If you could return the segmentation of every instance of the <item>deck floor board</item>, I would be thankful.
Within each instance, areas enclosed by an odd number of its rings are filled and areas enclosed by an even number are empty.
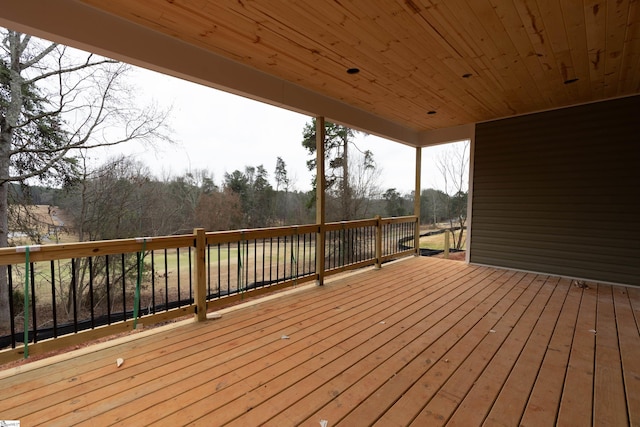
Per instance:
[[[578,287],[569,279],[425,258],[413,258],[331,280],[325,287],[307,286],[274,298],[259,299],[222,313],[222,318],[201,323],[187,322],[142,332],[63,357],[0,372],[0,419],[19,419],[23,425],[69,426],[74,425],[314,425],[325,419],[330,426],[377,425],[591,425],[640,423],[640,289],[593,283]],[[121,368],[114,364],[119,356],[126,361]]]
[[[640,425],[640,342],[640,336],[637,329],[631,306],[627,289],[621,288],[613,289],[614,302],[619,343],[624,379],[625,394],[627,399],[628,412],[630,417],[630,425]],[[635,414],[635,418],[631,418],[631,414]]]
[[[536,323],[552,295],[553,290],[549,287],[541,286],[533,301],[526,310],[521,319],[515,324],[498,351],[494,354],[481,377],[476,380],[469,392],[462,401],[448,421],[448,425],[459,426],[468,426],[478,424],[486,418],[487,412],[496,399],[503,385],[521,353]]]
[[[592,419],[592,406],[595,346],[597,294],[594,288],[589,290],[581,292],[581,302],[574,332],[572,345],[565,377],[563,396],[558,416],[558,425],[591,425]]]
[[[626,400],[617,327],[615,317],[615,309],[613,305],[612,287],[598,286],[598,298],[596,332],[596,351],[594,387],[594,425],[628,425],[628,418]]]
[[[579,307],[581,294],[577,292],[570,292],[570,280],[562,280],[556,285],[567,289],[567,294],[550,341],[545,351],[544,358],[521,420],[521,425],[551,425],[555,423],[561,399],[566,373]]]
[[[339,380],[339,387],[335,390],[341,391],[339,396],[335,396],[320,409],[314,414],[316,418],[326,417],[346,425],[352,425],[360,423],[366,424],[376,420],[380,413],[390,406],[394,401],[393,397],[397,397],[409,387],[408,383],[400,378],[415,378],[413,374],[406,375],[406,371],[413,364],[423,365],[424,361],[421,356],[436,340],[446,334],[452,334],[456,332],[454,328],[465,315],[485,299],[495,289],[490,286],[470,288],[452,300],[424,319],[424,325],[431,325],[426,329],[417,331],[421,334],[410,340],[406,339],[406,345],[386,360],[377,359],[381,362],[357,381],[350,384],[346,378],[339,378],[330,384],[334,385]],[[315,396],[309,395],[305,400],[317,405],[318,401]],[[396,391],[388,393],[385,387],[400,387],[401,391]],[[415,372],[422,372],[424,368],[420,365]],[[379,358],[375,353],[371,357]],[[341,419],[346,416],[345,420]]]

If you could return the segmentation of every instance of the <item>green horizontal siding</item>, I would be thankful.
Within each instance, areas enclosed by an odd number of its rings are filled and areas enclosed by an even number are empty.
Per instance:
[[[640,286],[640,96],[636,96],[480,124],[476,128],[473,180],[471,262],[576,277]]]

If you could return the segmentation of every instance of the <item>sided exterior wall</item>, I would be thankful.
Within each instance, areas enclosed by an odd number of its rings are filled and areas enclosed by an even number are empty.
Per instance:
[[[587,279],[640,286],[640,95],[480,124],[476,126],[473,176],[472,231],[470,262]]]

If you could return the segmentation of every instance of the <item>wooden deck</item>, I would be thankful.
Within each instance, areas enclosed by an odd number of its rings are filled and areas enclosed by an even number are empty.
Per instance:
[[[220,319],[145,332],[85,354],[47,364],[41,362],[0,372],[0,419],[20,419],[23,425],[185,425],[318,425],[325,419],[328,426],[471,425],[640,425],[640,289],[587,283],[588,287],[578,287],[568,279],[467,265],[459,262],[422,258],[413,258],[328,283],[325,287],[313,287],[223,314]],[[124,366],[116,367],[117,357],[124,358]]]

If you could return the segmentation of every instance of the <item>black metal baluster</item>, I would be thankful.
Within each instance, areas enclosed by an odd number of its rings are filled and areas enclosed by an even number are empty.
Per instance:
[[[241,242],[242,241],[238,240],[237,245],[237,262],[238,264],[236,270],[236,281],[237,279],[236,288],[236,293],[239,293],[241,290],[241,284],[243,271],[242,270],[242,255],[243,255]]]
[[[345,265],[346,259],[346,254],[347,250],[346,245],[346,231],[343,227],[339,232],[340,236],[340,246],[339,263],[340,263],[338,267],[341,267]]]
[[[303,275],[306,275],[306,245],[307,247],[306,241],[307,233],[304,233],[303,236],[303,255],[302,270]]]
[[[176,262],[177,278],[178,302],[178,307],[182,307],[181,288],[181,282],[180,275],[181,277],[180,264],[180,253],[179,248],[176,248],[176,256],[177,264]]]
[[[165,311],[169,311],[169,298],[168,279],[168,275],[169,277],[168,271],[167,250],[165,247],[164,252],[164,261],[165,283]],[[154,250],[150,252],[153,254]]]
[[[15,326],[14,300],[13,295],[13,286],[12,267],[13,266],[9,265],[5,268],[7,269],[9,301],[10,322],[11,340],[11,344],[12,348],[16,348],[16,342],[15,335],[16,337]],[[4,268],[4,267],[0,267],[0,268]]]
[[[76,285],[77,287],[76,278],[76,262],[75,258],[71,258],[71,264],[72,268],[71,275],[72,295],[73,301],[73,316],[74,332],[78,333],[77,314],[77,292]]]
[[[209,295],[211,295],[211,256],[210,258],[211,247],[208,243],[207,245],[207,269],[206,267],[207,273],[207,290],[208,288],[207,295],[207,300]]]
[[[106,283],[107,305],[107,322],[110,326],[111,322],[111,308],[110,285],[109,262],[109,257],[107,254],[105,257],[105,267]]]
[[[193,281],[192,275],[193,271],[192,260],[191,251],[191,247],[188,248],[188,252],[189,278],[189,300],[191,305],[194,302],[192,285]]]
[[[257,277],[257,266],[258,262],[257,251],[257,239],[254,239],[253,241],[254,253],[254,263],[253,261],[254,269],[254,282],[256,283],[258,282]]]
[[[244,258],[243,256],[244,268],[244,273],[245,277],[244,282],[244,287],[245,291],[247,290],[249,283],[249,257],[248,259],[249,253],[249,241],[245,239],[243,246],[243,250]]]
[[[232,246],[231,242],[227,242],[226,254],[227,270],[227,295],[231,295],[232,292],[231,287],[231,282],[232,278],[231,271],[231,261],[232,257],[231,246]],[[237,254],[236,253],[235,259],[236,257],[236,262],[238,258]]]
[[[313,261],[310,267],[312,268],[312,272],[313,274],[317,274],[317,267],[318,251],[316,250],[317,240],[317,236],[314,232],[312,235],[313,240],[311,246],[314,248],[313,253]]]
[[[285,234],[284,239],[284,256],[283,275],[283,280],[286,280],[287,275],[286,270],[287,272],[287,237]]]
[[[325,253],[325,258],[328,258],[325,268],[327,271],[332,269],[332,261],[334,257],[334,254],[332,248],[333,247],[332,238],[333,231],[328,231],[325,235],[325,243],[324,241],[325,250],[324,255]]]
[[[89,275],[89,295],[90,301],[91,323],[91,329],[95,328],[95,323],[94,302],[94,282],[93,284],[94,279],[93,274],[94,276],[93,268],[92,257],[88,257]]]
[[[269,247],[270,245],[269,254],[269,282],[271,283],[273,280],[272,276],[273,258],[273,238],[271,237],[269,238],[270,242]]]
[[[34,263],[29,263],[30,272],[31,302],[32,315],[33,329],[33,343],[37,342],[37,324],[36,313],[37,315],[35,284],[35,274]]]
[[[277,240],[277,244],[276,263],[276,281],[279,282],[280,280],[279,271],[279,267],[280,261],[279,263],[280,257],[280,238],[278,235]]]
[[[300,275],[300,271],[299,267],[300,263],[300,236],[298,233],[296,239],[297,239],[296,246],[296,254],[295,258],[296,266],[295,270],[296,272],[296,278]]]
[[[57,338],[57,307],[55,287],[55,264],[54,260],[50,260],[51,282],[52,305],[53,327],[53,334],[54,338]]]
[[[264,284],[265,281],[265,238],[262,238],[262,277],[261,279]]]
[[[123,317],[123,321],[126,321],[127,317],[126,302],[126,272],[125,253],[121,254],[121,260],[122,282],[122,289]]]
[[[220,295],[221,293],[221,287],[222,289],[221,280],[221,256],[220,252],[221,252],[220,244],[218,242],[217,247],[217,271],[218,283],[218,287],[220,290]],[[228,295],[228,290],[227,293]]]
[[[152,271],[151,277],[152,299],[152,310],[153,314],[155,314],[157,305],[156,300],[155,279],[155,261],[153,251],[151,253],[151,273]]]

